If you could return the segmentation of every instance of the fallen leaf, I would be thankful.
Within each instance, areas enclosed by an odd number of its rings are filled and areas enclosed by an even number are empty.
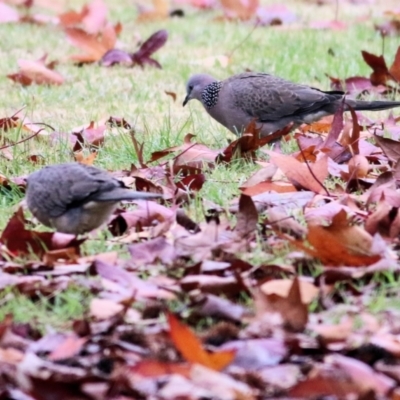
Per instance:
[[[121,29],[121,24],[114,26],[109,23],[107,23],[103,29],[97,34],[90,34],[79,28],[66,28],[65,32],[69,41],[75,46],[83,50],[83,54],[74,55],[70,56],[71,59],[79,63],[92,63],[100,60],[106,52],[114,48],[119,33]]]
[[[189,362],[199,364],[217,371],[221,370],[231,363],[235,356],[235,351],[232,350],[220,351],[213,353],[206,352],[198,338],[194,334],[187,326],[183,324],[172,314],[168,312],[167,317],[170,329],[170,336],[174,344],[185,359]]]
[[[8,75],[6,76],[16,82],[20,83],[24,86],[32,85],[32,83],[41,85],[45,84],[50,85],[61,85],[65,80],[63,76],[57,72],[53,70],[55,64],[53,62],[46,64],[45,59],[46,61],[47,54],[42,57],[37,61],[18,59],[19,70],[17,73]]]
[[[283,172],[293,185],[301,187],[312,191],[316,193],[326,193],[323,183],[328,175],[328,158],[325,156],[321,157],[315,164],[308,163],[308,167],[305,163],[302,163],[291,156],[280,154],[270,151],[265,152],[270,155],[270,162],[274,164],[283,171]]]

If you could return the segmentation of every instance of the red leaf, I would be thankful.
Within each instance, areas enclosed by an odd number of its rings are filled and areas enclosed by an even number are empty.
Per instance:
[[[10,252],[14,255],[28,255],[33,253],[41,258],[45,254],[47,250],[53,250],[81,244],[81,242],[76,241],[74,236],[68,235],[68,239],[63,241],[62,243],[58,243],[55,239],[59,234],[52,232],[39,232],[25,229],[25,220],[22,209],[20,207],[17,212],[10,219],[0,237],[0,242],[6,246],[9,252]],[[64,234],[62,238],[66,238]]]

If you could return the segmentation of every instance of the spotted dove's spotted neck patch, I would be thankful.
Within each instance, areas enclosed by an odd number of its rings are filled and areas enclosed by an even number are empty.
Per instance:
[[[217,81],[206,86],[202,93],[202,99],[203,103],[206,108],[211,108],[217,104],[218,100],[219,92],[221,88],[223,82]]]

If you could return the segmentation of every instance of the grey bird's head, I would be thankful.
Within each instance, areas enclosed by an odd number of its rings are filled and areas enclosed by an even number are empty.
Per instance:
[[[206,74],[195,74],[190,77],[186,85],[186,89],[187,93],[183,105],[184,107],[191,99],[196,99],[202,102],[202,94],[205,88],[209,85],[218,81],[213,77]]]

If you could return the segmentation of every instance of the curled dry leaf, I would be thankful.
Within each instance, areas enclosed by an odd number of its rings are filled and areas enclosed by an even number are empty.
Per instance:
[[[235,350],[225,350],[212,353],[207,352],[203,347],[200,341],[190,329],[179,321],[172,313],[168,313],[167,316],[170,330],[169,332],[171,339],[186,361],[204,366],[217,371],[221,370],[231,363],[235,356]]]
[[[90,63],[98,61],[110,50],[114,48],[118,36],[122,28],[121,24],[114,25],[107,23],[103,29],[98,34],[90,34],[79,28],[66,28],[65,32],[69,41],[75,46],[83,50],[84,53],[70,56],[71,59],[78,63]]]
[[[251,18],[255,15],[257,10],[259,6],[259,0],[220,0],[226,18],[230,19],[234,19],[247,20]]]
[[[47,63],[45,62],[47,55],[45,55],[36,61],[22,59],[18,60],[19,70],[17,73],[7,75],[7,77],[14,81],[26,86],[33,84],[61,85],[65,80],[63,76],[59,73],[54,70],[55,62]]]
[[[255,302],[256,314],[257,316],[255,320],[262,319],[265,314],[268,320],[270,313],[279,313],[282,319],[284,327],[292,331],[303,331],[308,321],[308,309],[307,304],[303,303],[299,278],[295,277],[290,283],[290,287],[288,291],[283,294],[271,293],[266,294],[264,290],[257,289],[253,294]]]
[[[169,0],[152,0],[152,7],[146,7],[144,10],[143,7],[139,7],[139,15],[137,19],[138,22],[147,22],[159,20],[168,18],[169,14],[169,6],[170,8]]]
[[[260,286],[260,290],[266,295],[274,294],[278,295],[282,297],[287,297],[291,288],[293,284],[293,281],[288,279],[277,279],[268,281]],[[298,283],[299,283],[300,292],[301,296],[301,302],[304,304],[310,304],[313,300],[317,298],[319,290],[315,285],[305,280],[300,279]]]
[[[316,193],[326,193],[323,183],[328,175],[328,160],[327,156],[323,156],[315,164],[308,163],[308,165],[297,160],[292,156],[277,153],[270,151],[265,152],[270,155],[270,161],[279,168],[280,168],[293,185],[310,190]]]
[[[352,179],[357,179],[366,177],[368,173],[369,169],[369,165],[368,161],[366,157],[361,155],[354,155],[356,156],[352,157],[348,163],[349,171],[349,178]]]
[[[107,21],[107,16],[108,12],[107,7],[103,0],[93,0],[89,3],[84,5],[80,12],[72,11],[64,12],[58,16],[59,20],[59,24],[64,27],[80,27],[86,32],[90,34],[95,34],[101,31],[104,27]]]

